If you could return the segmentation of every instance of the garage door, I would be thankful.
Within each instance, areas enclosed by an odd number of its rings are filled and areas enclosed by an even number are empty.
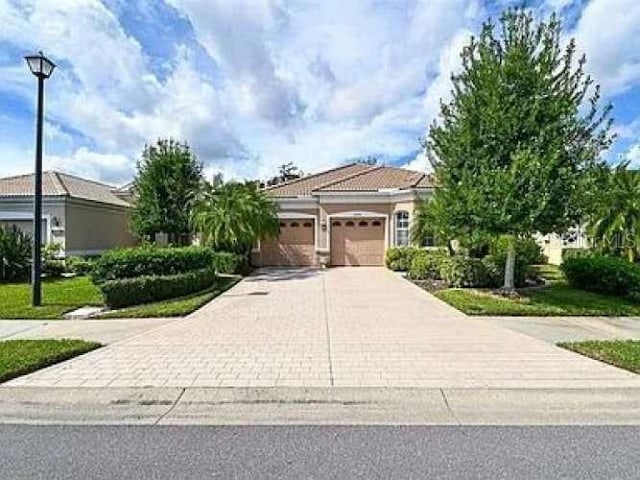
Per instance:
[[[366,219],[334,219],[331,224],[331,265],[338,266],[379,266],[384,264],[384,219]]]
[[[4,220],[0,220],[0,228],[10,228],[14,226],[26,233],[32,236],[33,234],[33,224],[32,220]],[[47,235],[47,222],[43,219],[41,228],[42,235],[41,237],[43,245],[46,243]]]
[[[314,238],[314,221],[309,219],[292,220],[280,220],[280,236],[276,239],[261,241],[260,247],[261,265],[266,266],[309,266],[315,264]]]

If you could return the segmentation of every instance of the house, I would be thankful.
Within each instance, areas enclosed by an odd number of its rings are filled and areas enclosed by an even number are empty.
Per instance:
[[[59,243],[65,255],[94,255],[112,247],[133,245],[135,241],[128,228],[128,215],[130,208],[131,188],[118,189],[112,186],[54,171],[45,171],[43,175],[43,191],[42,244]],[[34,182],[34,175],[26,175],[0,178],[0,226],[15,225],[28,232],[32,232]]]
[[[424,173],[386,166],[374,166],[359,164],[349,164],[337,168],[269,187],[265,191],[279,206],[280,233],[278,238],[260,241],[252,253],[252,264],[259,266],[368,266],[383,265],[385,252],[389,247],[410,245],[410,228],[415,207],[419,199],[430,195],[433,187],[431,177]]]

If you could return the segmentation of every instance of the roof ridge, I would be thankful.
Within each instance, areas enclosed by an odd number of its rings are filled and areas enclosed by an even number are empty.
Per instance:
[[[117,188],[116,186],[97,181],[97,180],[90,179],[78,176],[79,175],[69,174],[69,173],[51,170],[47,172],[53,173],[62,181],[61,177],[67,177],[85,182],[90,183],[111,189]]]
[[[70,196],[70,192],[60,177],[59,172],[53,171],[46,171],[43,173],[45,173],[52,177],[53,182],[57,184],[57,187],[59,187],[65,195]]]
[[[321,190],[334,184],[339,183],[343,181],[349,180],[382,168],[385,167],[382,165],[374,165],[362,171],[354,173],[345,177],[335,180],[330,181],[323,184],[319,185],[311,190],[312,192],[314,191]]]
[[[274,185],[264,188],[265,191],[288,185],[294,184],[301,181],[309,179],[332,172],[333,172],[353,166],[358,164],[353,162],[347,164],[338,166],[324,171],[309,175],[290,180]]]

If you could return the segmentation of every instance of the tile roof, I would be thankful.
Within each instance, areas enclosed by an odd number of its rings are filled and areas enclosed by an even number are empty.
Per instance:
[[[125,207],[130,205],[114,193],[115,187],[86,179],[54,171],[44,171],[43,176],[43,196],[65,196]],[[0,197],[12,197],[33,196],[33,174],[0,178]]]
[[[398,189],[427,188],[432,186],[432,178],[427,174],[395,167],[361,165],[363,164],[350,164],[345,166],[285,183],[267,189],[268,194],[278,197],[285,197],[308,196],[315,192],[361,192]]]
[[[281,184],[266,188],[267,193],[272,196],[281,197],[289,197],[306,196],[310,195],[312,191],[329,183],[337,181],[357,173],[370,169],[370,166],[359,164],[349,164],[340,167],[286,182]]]

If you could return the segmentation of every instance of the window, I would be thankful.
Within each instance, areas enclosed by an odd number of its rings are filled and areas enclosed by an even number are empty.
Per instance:
[[[360,221],[358,225],[360,227],[366,227],[368,226],[368,222],[366,221]]]
[[[347,221],[345,224],[345,226],[350,227],[354,227],[355,225],[356,224],[352,221]]]
[[[339,221],[334,221],[332,224],[332,226],[337,227],[341,227],[341,222]]]
[[[303,225],[303,227],[308,228],[312,227],[312,222],[305,222]]]
[[[437,240],[435,234],[435,232],[431,230],[428,230],[422,240],[422,246],[425,247],[434,247],[438,246],[437,244]]]
[[[395,245],[399,247],[409,246],[409,213],[405,211],[398,211],[395,216]]]
[[[371,225],[374,227],[379,227],[381,226],[381,222],[378,220],[374,220]]]
[[[282,222],[280,222],[279,225],[280,228],[284,228],[286,227],[286,223]]]
[[[292,222],[290,225],[290,227],[295,228],[295,227],[299,227],[299,226],[298,222]]]

